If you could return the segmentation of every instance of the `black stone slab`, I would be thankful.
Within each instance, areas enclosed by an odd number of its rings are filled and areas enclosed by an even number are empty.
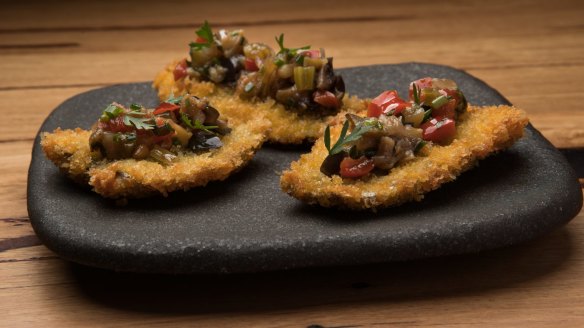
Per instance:
[[[34,230],[45,245],[65,259],[92,266],[123,271],[158,273],[209,273],[248,272],[316,266],[344,265],[405,260],[481,251],[520,243],[546,233],[566,223],[578,213],[582,205],[582,193],[575,174],[561,154],[530,125],[525,137],[508,150],[482,161],[480,166],[464,174],[458,179],[429,194],[422,202],[409,204],[377,213],[340,211],[307,206],[279,191],[279,173],[307,149],[264,147],[246,169],[229,179],[187,192],[174,192],[167,198],[158,197],[130,202],[128,206],[118,207],[88,189],[71,183],[46,159],[39,146],[39,137],[35,140],[28,180],[28,211]],[[405,95],[408,81],[427,76],[452,78],[458,82],[471,103],[481,105],[509,103],[496,90],[464,72],[447,67],[427,64],[409,63],[405,64],[349,68],[341,70],[350,93],[365,97],[375,96],[383,90],[395,88]],[[108,103],[116,101],[126,104],[136,102],[153,107],[156,97],[148,82],[113,86],[83,93],[64,102],[50,114],[39,131],[51,131],[56,128],[89,127]]]

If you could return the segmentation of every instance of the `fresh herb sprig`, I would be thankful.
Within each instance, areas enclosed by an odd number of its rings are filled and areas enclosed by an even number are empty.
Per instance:
[[[420,95],[421,91],[417,85],[417,84],[412,82],[412,91],[414,106],[417,106],[422,108],[425,109],[424,115],[422,122],[423,123],[431,119],[432,109],[432,107],[426,109],[428,107],[426,107],[421,104]]]
[[[412,90],[414,101],[415,104],[420,105],[420,89],[418,88],[416,83],[412,82]]]
[[[196,32],[197,36],[201,39],[205,40],[205,42],[192,42],[190,43],[190,47],[196,49],[196,50],[200,50],[203,48],[207,48],[211,46],[213,42],[214,38],[211,27],[210,26],[207,20],[205,20],[205,21],[201,28],[199,28]]]
[[[210,133],[214,133],[214,132],[210,130],[214,129],[218,129],[218,126],[206,126],[199,121],[198,120],[194,120],[194,122],[192,122],[186,113],[181,113],[181,121],[187,125],[190,128],[194,130],[196,129],[204,131]]]
[[[130,106],[130,110],[132,110],[134,112],[138,112],[142,111],[143,107],[142,105],[134,103],[133,102]]]
[[[331,148],[330,125],[325,129],[324,138],[325,147],[329,151],[329,155],[334,155],[339,153],[343,151],[344,147],[358,140],[366,133],[374,129],[379,129],[381,124],[378,120],[366,120],[356,125],[355,127],[347,137],[347,133],[350,125],[348,119],[343,125],[339,138],[335,144]]]
[[[286,48],[284,45],[284,34],[282,33],[277,37],[275,37],[275,39],[278,44],[281,50],[277,53],[280,54],[285,54],[290,56],[294,56],[301,50],[306,50],[310,49],[310,45],[305,46],[297,48]]]
[[[125,115],[123,119],[126,126],[133,126],[137,129],[149,130],[154,129],[155,125],[152,121],[152,118],[138,117],[133,116],[129,115]]]
[[[167,103],[178,105],[182,100],[183,98],[183,96],[181,95],[175,97],[173,93],[169,94],[171,95],[164,101]]]

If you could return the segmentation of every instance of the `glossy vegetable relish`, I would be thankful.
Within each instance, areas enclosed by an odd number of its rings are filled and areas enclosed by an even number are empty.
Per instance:
[[[134,104],[127,108],[115,102],[105,108],[99,120],[92,127],[90,139],[90,144],[93,160],[110,160],[130,158],[141,160],[146,159],[153,160],[166,165],[172,163],[180,153],[188,151],[193,152],[207,151],[222,146],[221,137],[229,133],[230,129],[225,121],[221,120],[219,112],[209,104],[207,100],[188,95],[169,99],[154,109],[147,109],[142,106]]]
[[[335,144],[331,145],[329,126],[325,132],[324,141],[329,153],[321,166],[321,172],[328,176],[339,175],[344,178],[360,178],[372,173],[380,175],[387,174],[394,166],[412,159],[425,144],[429,142],[440,145],[447,145],[454,139],[456,132],[456,122],[458,115],[466,111],[467,105],[466,99],[453,80],[426,77],[415,81],[410,84],[408,101],[400,98],[395,90],[385,91],[371,101],[369,105],[366,118],[348,114],[339,138]],[[351,133],[347,134],[350,127]]]
[[[248,100],[264,100],[271,98],[282,104],[288,109],[301,114],[323,116],[336,114],[341,109],[345,88],[342,76],[334,74],[332,57],[326,57],[324,49],[312,49],[308,46],[297,48],[285,48],[283,33],[275,39],[281,49],[277,52],[263,43],[249,43],[243,35],[243,30],[228,31],[224,29],[214,33],[206,21],[203,26],[196,31],[197,39],[190,44],[190,60],[184,59],[178,63],[173,72],[175,81],[187,78],[197,81],[209,81],[231,87],[240,98]]]

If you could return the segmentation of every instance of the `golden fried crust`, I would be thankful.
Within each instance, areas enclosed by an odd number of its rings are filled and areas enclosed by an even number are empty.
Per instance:
[[[272,124],[272,128],[268,132],[268,141],[285,144],[297,144],[307,141],[313,141],[322,135],[326,126],[334,118],[330,116],[319,118],[299,115],[294,112],[287,110],[281,105],[272,100],[251,102],[239,99],[229,88],[222,87],[209,82],[192,81],[188,77],[183,80],[174,81],[173,70],[178,61],[169,65],[162,71],[158,73],[152,85],[158,90],[158,95],[161,101],[166,100],[172,94],[176,96],[188,93],[201,97],[207,97],[213,105],[226,101],[234,102],[238,105],[230,107],[236,112],[222,110],[221,114],[229,118],[234,115],[241,115],[254,116],[261,112]],[[345,96],[342,111],[349,112],[356,112],[364,110],[368,103],[355,97]]]
[[[458,175],[474,166],[476,162],[492,153],[511,146],[521,136],[528,121],[524,111],[508,106],[474,107],[470,106],[468,112],[460,117],[456,138],[450,145],[426,147],[424,156],[419,156],[409,162],[392,169],[387,176],[373,176],[366,179],[343,179],[338,176],[328,177],[320,172],[320,166],[327,154],[322,137],[317,141],[310,153],[304,155],[282,174],[280,182],[282,190],[294,197],[310,204],[318,204],[325,207],[343,207],[353,209],[377,209],[396,205],[413,200],[420,201],[425,193],[436,189],[442,184],[454,180]],[[336,140],[340,132],[340,124],[331,129],[331,140]]]
[[[48,158],[63,172],[75,181],[83,184],[87,183],[89,176],[86,174],[91,163],[89,142],[90,132],[78,128],[74,130],[62,130],[58,128],[52,133],[41,133],[41,145]]]
[[[232,132],[222,138],[223,147],[198,155],[191,153],[179,156],[177,161],[167,167],[152,161],[129,159],[92,163],[90,158],[89,139],[90,132],[79,129],[73,130],[56,130],[52,133],[43,133],[41,144],[48,158],[73,178],[82,177],[93,187],[94,191],[107,198],[138,198],[160,193],[166,196],[168,192],[176,190],[187,190],[193,187],[203,186],[211,181],[224,180],[232,173],[243,167],[254,155],[256,150],[260,148],[265,139],[265,133],[269,126],[269,121],[259,118],[259,119],[234,125]]]

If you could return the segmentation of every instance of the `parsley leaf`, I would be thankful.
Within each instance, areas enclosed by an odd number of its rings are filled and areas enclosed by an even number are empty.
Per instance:
[[[150,118],[146,118],[134,117],[129,115],[125,115],[127,116],[124,116],[124,124],[127,126],[131,126],[133,125],[136,129],[140,129],[147,130],[154,129],[155,125],[151,122],[153,120]]]
[[[172,92],[169,97],[165,102],[167,103],[174,104],[176,105],[180,103],[180,102],[183,98],[184,97],[180,95],[178,96],[176,98]]]
[[[305,46],[297,48],[286,48],[284,45],[284,34],[282,33],[277,37],[275,37],[275,39],[278,44],[280,48],[280,50],[278,54],[282,53],[288,55],[292,57],[296,55],[297,54],[299,50],[306,50],[310,49],[310,45]]]
[[[190,45],[191,48],[195,48],[197,50],[201,50],[202,48],[206,48],[211,46],[213,42],[214,38],[211,27],[206,19],[203,25],[203,26],[196,31],[197,36],[201,39],[205,40],[205,42],[191,42]]]
[[[195,128],[198,129],[208,132],[213,133],[215,132],[211,131],[210,130],[219,128],[217,127],[219,126],[207,126],[203,125],[200,121],[196,120],[195,119],[194,124]]]
[[[214,129],[218,128],[218,126],[207,126],[203,125],[200,121],[196,120],[192,123],[191,121],[186,113],[181,113],[181,121],[184,123],[190,128],[194,130],[197,129],[207,132],[211,133],[215,133],[214,132],[209,130]]]

